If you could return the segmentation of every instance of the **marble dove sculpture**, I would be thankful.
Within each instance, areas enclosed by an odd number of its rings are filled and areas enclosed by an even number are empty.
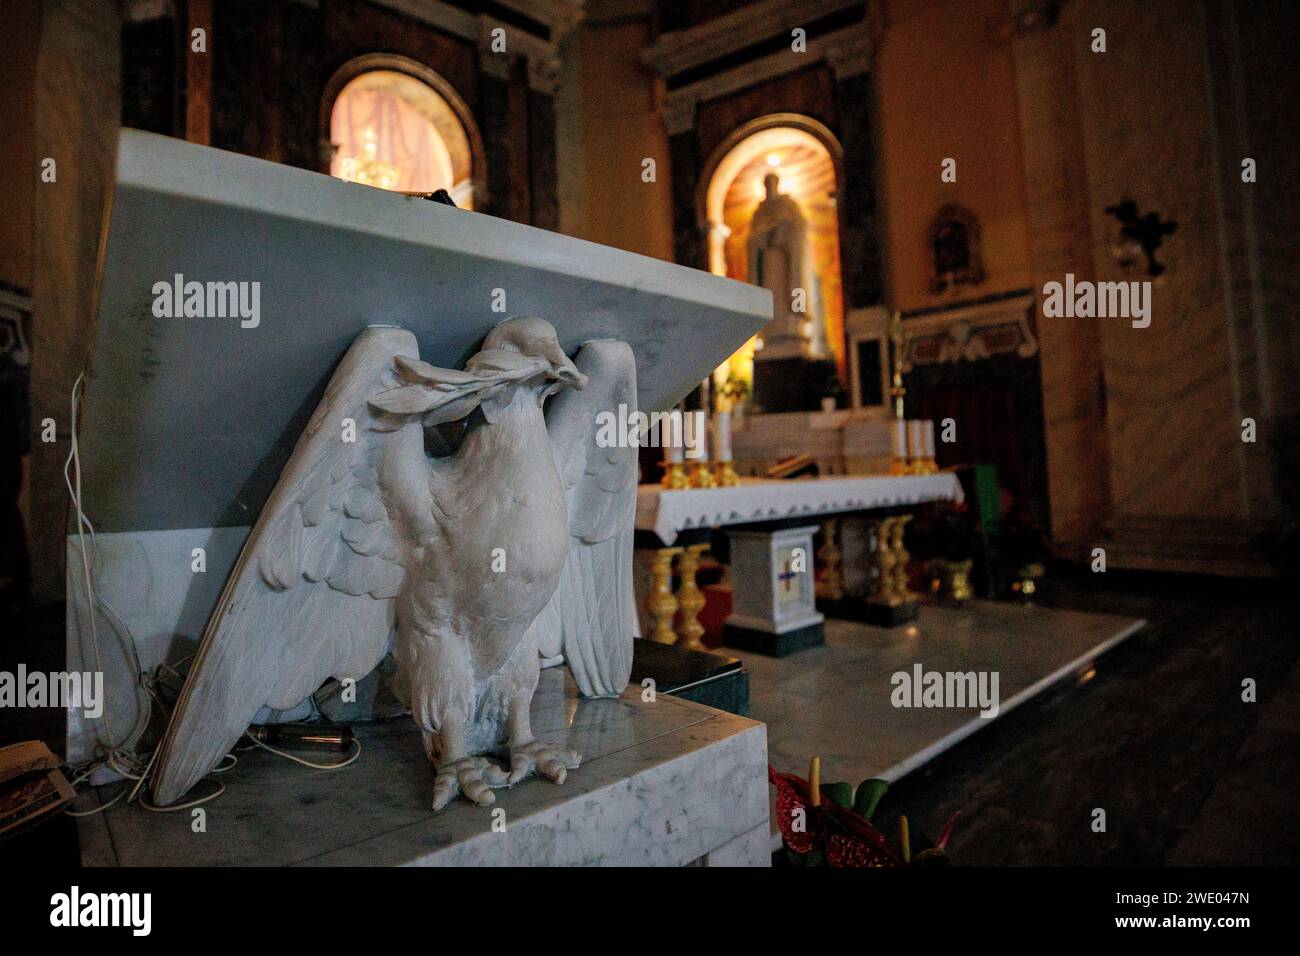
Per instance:
[[[300,703],[330,677],[361,679],[392,646],[397,665],[395,690],[410,706],[436,770],[432,808],[444,808],[458,793],[483,806],[494,802],[493,790],[536,772],[561,784],[580,757],[533,738],[528,715],[542,659],[564,657],[583,696],[617,696],[629,682],[635,619],[631,564],[637,468],[635,447],[599,448],[595,416],[620,404],[636,410],[635,364],[630,347],[619,341],[589,341],[572,362],[561,349],[553,326],[540,318],[518,318],[498,324],[461,372],[421,363],[414,334],[396,327],[367,327],[346,354],[258,518],[209,621],[200,648],[162,742],[153,783],[154,800],[161,806],[175,802],[227,754],[263,706],[283,710]],[[426,455],[423,428],[467,418],[468,428],[456,453],[440,458]],[[504,744],[510,753],[508,771],[486,757]],[[355,424],[354,441],[346,440],[348,419]]]

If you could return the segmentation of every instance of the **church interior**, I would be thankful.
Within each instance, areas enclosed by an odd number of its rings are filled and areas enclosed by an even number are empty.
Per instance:
[[[15,625],[0,643],[0,742],[46,753],[54,812],[0,817],[0,849],[71,866],[342,864],[830,866],[1255,866],[1300,864],[1300,662],[1294,589],[1300,569],[1300,170],[1294,136],[1300,7],[1287,0],[28,0],[9,0],[0,63],[0,369],[4,483],[0,602]],[[440,517],[497,507],[503,576],[452,591],[474,622],[505,612],[477,594],[560,580],[556,646],[530,616],[533,729],[584,755],[581,765],[514,734],[505,772],[406,698],[401,628],[433,610],[398,596],[395,649],[358,668],[350,649],[297,696],[277,692],[171,794],[216,719],[203,701],[234,698],[210,641],[253,559],[270,516],[369,326],[409,326],[422,353],[398,360],[397,385],[445,396],[519,380],[537,342],[508,321],[536,315],[553,327],[545,395],[546,427],[558,450],[563,410],[617,394],[619,456],[598,438],[577,469],[556,450],[570,535],[504,517],[551,486],[534,476],[497,496],[491,484],[524,449],[482,439],[517,406],[475,394],[459,424],[421,404],[424,466],[479,456]],[[570,637],[573,567],[627,592],[578,625],[624,631],[591,648]],[[468,532],[416,553],[430,582],[467,580]],[[266,618],[260,647],[353,613],[307,597],[298,617]],[[60,674],[103,680],[96,714],[52,693]],[[621,392],[601,377],[621,354],[586,342],[626,340],[636,371]],[[573,536],[555,569],[518,585],[510,570]],[[392,594],[326,577],[332,588],[376,605]],[[203,314],[203,285],[229,290],[230,313]],[[242,822],[214,841],[191,837],[199,823],[221,834],[223,802]],[[619,507],[618,555],[594,531]],[[636,482],[600,484],[618,459]],[[373,514],[344,494],[343,516]]]

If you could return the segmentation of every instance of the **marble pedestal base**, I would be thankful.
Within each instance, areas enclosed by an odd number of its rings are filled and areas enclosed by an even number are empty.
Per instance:
[[[415,724],[409,719],[353,727],[365,747],[359,761],[339,772],[312,771],[262,751],[240,752],[237,767],[219,777],[228,791],[205,805],[206,832],[192,833],[190,812],[159,814],[119,803],[103,813],[77,820],[84,865],[515,865],[769,865],[766,727],[757,722],[663,694],[646,703],[635,685],[613,700],[580,700],[566,669],[544,670],[531,711],[536,737],[583,753],[583,763],[561,787],[535,777],[497,794],[497,802],[488,809],[461,802],[436,815],[429,810],[433,779]],[[85,794],[76,806],[84,810],[117,794],[116,785]],[[497,808],[505,811],[503,832],[492,829]],[[202,781],[194,795],[210,792],[211,782]]]
[[[816,410],[820,407],[826,384],[835,373],[834,363],[828,360],[817,360],[799,355],[786,355],[770,356],[766,348],[756,355],[754,366],[754,402],[763,413],[784,413]]]
[[[864,599],[852,598],[830,599],[821,598],[817,600],[817,609],[830,618],[860,622],[880,627],[894,627],[917,620],[919,612],[919,604],[911,601],[893,605],[868,601]]]
[[[766,357],[755,360],[754,389],[754,402],[765,413],[778,413],[802,411],[810,411],[818,407],[816,398],[808,394],[811,362],[805,357],[804,356]]]
[[[822,645],[824,641],[824,623],[819,622],[780,632],[775,632],[740,626],[729,621],[724,623],[723,640],[727,647],[773,657],[783,657],[801,650]]]
[[[779,523],[774,526],[755,525],[749,528],[729,530],[733,612],[725,622],[727,628],[766,632],[776,635],[820,626],[825,619],[815,608],[813,533],[818,530],[816,525],[785,527]]]

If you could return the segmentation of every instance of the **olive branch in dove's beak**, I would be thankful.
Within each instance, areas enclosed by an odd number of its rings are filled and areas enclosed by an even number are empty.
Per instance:
[[[481,406],[489,420],[494,420],[496,401],[508,393],[508,388],[541,374],[581,387],[585,379],[566,357],[567,369],[556,369],[548,359],[503,349],[485,349],[470,358],[464,371],[436,367],[422,361],[399,355],[395,357],[397,386],[374,395],[367,401],[374,408],[397,415],[423,415],[423,424],[429,426],[459,420]],[[565,374],[569,369],[574,378],[566,380]]]

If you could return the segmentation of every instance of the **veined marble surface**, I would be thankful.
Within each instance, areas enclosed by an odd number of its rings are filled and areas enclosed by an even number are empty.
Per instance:
[[[104,813],[78,820],[84,865],[96,865],[767,865],[766,727],[754,721],[664,695],[647,704],[635,686],[617,700],[579,700],[566,669],[544,670],[532,706],[532,724],[537,737],[581,752],[584,762],[560,787],[537,777],[497,792],[497,803],[488,809],[461,802],[436,815],[429,811],[434,775],[423,755],[419,733],[410,720],[355,726],[365,749],[356,764],[336,772],[310,770],[263,751],[240,752],[238,766],[219,777],[228,790],[205,806],[207,831],[194,834],[189,811],[158,814],[119,804]],[[505,810],[504,832],[493,832],[493,810]],[[303,752],[304,758],[325,764],[338,757]],[[211,784],[204,780],[191,796],[210,792]],[[99,790],[106,801],[116,794],[116,786]],[[77,807],[85,809],[96,797],[87,795]]]

